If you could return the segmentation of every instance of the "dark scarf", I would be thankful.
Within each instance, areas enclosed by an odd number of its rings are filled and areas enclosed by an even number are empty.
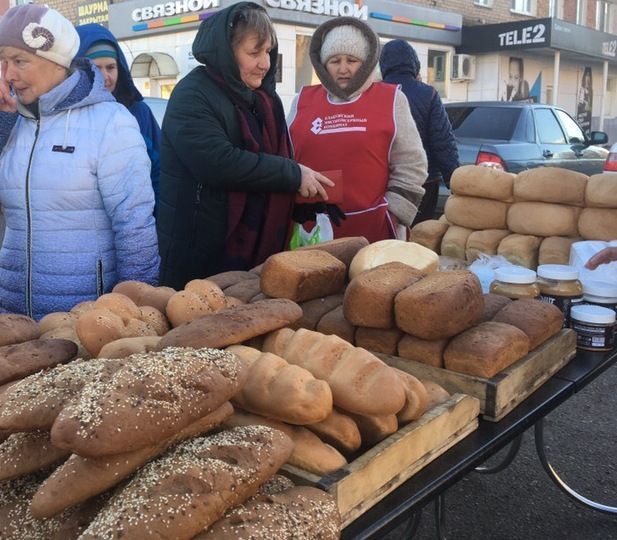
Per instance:
[[[293,206],[294,195],[286,193],[248,192],[231,192],[227,193],[228,210],[226,247],[223,267],[227,269],[249,269],[260,264],[271,255],[284,250],[290,223]],[[282,105],[279,99],[274,98],[263,90],[259,89],[253,92],[255,99],[252,107],[230,90],[223,78],[212,69],[208,69],[208,73],[225,91],[235,106],[242,135],[244,149],[256,153],[264,153],[291,158],[291,152]]]

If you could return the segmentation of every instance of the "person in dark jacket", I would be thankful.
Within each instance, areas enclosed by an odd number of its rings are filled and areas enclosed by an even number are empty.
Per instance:
[[[386,82],[400,85],[407,98],[428,159],[428,176],[424,184],[425,193],[413,224],[432,218],[437,203],[440,180],[448,187],[452,173],[459,165],[458,153],[450,122],[438,92],[433,87],[418,80],[420,69],[420,63],[416,52],[410,44],[400,38],[389,42],[383,46],[380,58],[380,67],[383,79]]]
[[[137,120],[151,163],[151,178],[156,202],[158,198],[160,170],[160,148],[161,130],[148,105],[143,101],[143,97],[133,82],[126,59],[116,39],[108,29],[96,23],[92,23],[75,27],[80,38],[80,47],[76,57],[88,57],[100,70],[105,80],[105,88],[113,94],[117,101],[123,104]]]
[[[161,284],[180,289],[191,279],[206,277],[226,270],[247,270],[263,261],[272,254],[283,250],[290,229],[292,208],[296,191],[309,198],[318,195],[328,199],[322,184],[333,185],[329,179],[293,161],[282,104],[275,90],[277,48],[274,28],[264,8],[251,2],[240,2],[218,12],[202,22],[193,44],[193,55],[202,65],[194,69],[178,83],[171,95],[162,129],[160,197],[156,218],[161,258]]]

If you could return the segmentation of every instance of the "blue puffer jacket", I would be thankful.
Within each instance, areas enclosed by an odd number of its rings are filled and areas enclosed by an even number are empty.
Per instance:
[[[436,90],[431,86],[415,79],[420,71],[420,62],[414,49],[405,41],[400,39],[391,41],[384,45],[380,59],[380,67],[383,79],[386,82],[400,85],[409,102],[412,114],[419,132],[428,160],[428,180],[443,179],[448,187],[452,173],[459,165],[458,153],[450,122],[440,97]]]
[[[50,312],[68,310],[81,301],[90,300],[111,289],[118,281],[134,279],[154,284],[157,280],[159,260],[153,215],[154,197],[150,179],[150,163],[135,118],[105,90],[101,74],[88,63],[38,100],[39,117],[21,105],[19,114],[0,113],[0,200],[6,219],[6,233],[0,253],[0,308],[10,312],[27,314],[37,319]]]

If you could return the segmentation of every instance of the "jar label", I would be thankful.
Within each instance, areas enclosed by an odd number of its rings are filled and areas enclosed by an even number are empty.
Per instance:
[[[572,306],[580,303],[584,300],[582,296],[575,296],[571,297],[563,296],[557,296],[542,294],[538,298],[539,300],[557,306],[564,315],[564,322],[563,327],[566,328],[570,327],[570,311]]]
[[[614,324],[610,325],[595,325],[578,321],[573,319],[570,327],[575,330],[577,334],[577,347],[587,348],[588,349],[609,350],[613,348],[614,340]]]

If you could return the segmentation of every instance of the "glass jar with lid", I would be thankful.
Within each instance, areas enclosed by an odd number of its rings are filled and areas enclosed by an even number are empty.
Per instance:
[[[569,326],[570,311],[572,306],[582,301],[583,297],[583,288],[579,279],[579,274],[577,269],[569,265],[549,264],[544,264],[537,267],[538,283],[540,290],[540,300],[554,305],[560,309],[564,315],[564,328]]]
[[[594,305],[580,304],[572,306],[571,313],[571,328],[575,330],[577,334],[577,348],[593,351],[611,351],[614,345],[614,339],[616,320],[616,315],[614,311],[605,307]]]
[[[536,282],[536,272],[527,268],[516,266],[504,266],[495,270],[494,275],[494,280],[490,286],[490,292],[496,294],[510,298],[514,300],[524,298],[535,298],[539,296],[540,290]]]

